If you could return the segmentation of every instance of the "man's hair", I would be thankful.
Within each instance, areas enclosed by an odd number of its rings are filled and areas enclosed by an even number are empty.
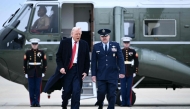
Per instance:
[[[74,30],[75,31],[79,30],[82,35],[82,32],[80,27],[79,27],[73,27],[71,31],[71,36]]]

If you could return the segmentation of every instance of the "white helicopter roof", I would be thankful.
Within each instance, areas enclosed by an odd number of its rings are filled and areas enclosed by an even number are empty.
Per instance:
[[[59,3],[57,2],[62,3],[92,3],[94,6],[94,8],[112,8],[118,6],[128,8],[189,8],[190,6],[190,0],[27,0],[26,4],[27,3],[40,3],[38,2],[47,3]]]

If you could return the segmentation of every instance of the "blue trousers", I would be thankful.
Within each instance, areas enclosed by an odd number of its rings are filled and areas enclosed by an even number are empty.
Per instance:
[[[40,104],[40,100],[41,86],[42,77],[37,77],[36,75],[33,77],[28,77],[28,84],[30,99],[30,104],[33,105],[35,104],[38,105]]]
[[[63,102],[62,103],[62,107],[67,107],[68,101],[69,97],[70,99],[70,97],[72,93],[71,102],[71,109],[79,109],[80,103],[80,99],[81,87],[81,83],[78,77],[77,66],[73,66],[71,69],[66,72],[66,76],[65,74],[62,81],[63,86],[62,97]],[[80,79],[82,79],[81,77]]]
[[[131,105],[132,95],[132,88],[133,80],[133,76],[134,75],[130,76],[120,79],[121,85],[121,89],[122,101],[121,105],[124,106],[128,106],[126,105],[130,106]]]
[[[107,94],[108,104],[108,109],[114,109],[115,107],[116,95],[116,91],[118,84],[118,80],[100,80],[98,81],[97,82],[98,87],[97,96],[97,101],[96,105],[103,105],[103,102],[105,98],[106,93]]]

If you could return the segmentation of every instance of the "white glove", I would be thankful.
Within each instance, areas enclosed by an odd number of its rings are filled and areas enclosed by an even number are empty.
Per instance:
[[[133,77],[137,76],[136,75],[136,73],[133,73]]]
[[[42,77],[46,76],[44,75],[46,74],[42,73]]]
[[[25,78],[28,78],[28,74],[25,74]]]

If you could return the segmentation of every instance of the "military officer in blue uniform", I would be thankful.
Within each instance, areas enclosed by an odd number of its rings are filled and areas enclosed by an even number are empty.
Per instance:
[[[25,77],[28,78],[28,88],[30,97],[30,101],[31,107],[40,107],[40,99],[41,87],[42,77],[44,77],[47,66],[46,56],[44,52],[43,51],[38,49],[38,43],[40,40],[36,38],[34,38],[30,40],[32,48],[31,50],[27,50],[24,55],[24,64],[23,68],[24,68]]]
[[[138,55],[135,50],[129,47],[130,45],[131,38],[129,37],[124,37],[122,38],[123,40],[124,49],[123,47],[122,51],[124,57],[125,69],[126,73],[125,74],[125,78],[123,78],[119,81],[121,81],[121,89],[122,101],[121,106],[129,106],[130,108],[132,101],[132,91],[133,79],[136,75],[136,74],[138,71],[138,67],[139,63],[138,59]]]
[[[119,77],[122,78],[124,78],[125,74],[124,63],[124,59],[119,45],[117,42],[113,42],[109,41],[110,37],[109,33],[112,32],[108,29],[100,29],[98,32],[100,35],[101,42],[94,45],[93,48],[91,63],[91,69],[92,77],[92,81],[95,82],[97,81],[97,85],[98,89],[97,94],[97,101],[95,105],[97,105],[100,107],[97,109],[103,109],[103,102],[105,98],[106,93],[109,105],[108,103],[108,109],[114,109],[115,107],[116,94],[116,90],[118,85],[118,81]]]

